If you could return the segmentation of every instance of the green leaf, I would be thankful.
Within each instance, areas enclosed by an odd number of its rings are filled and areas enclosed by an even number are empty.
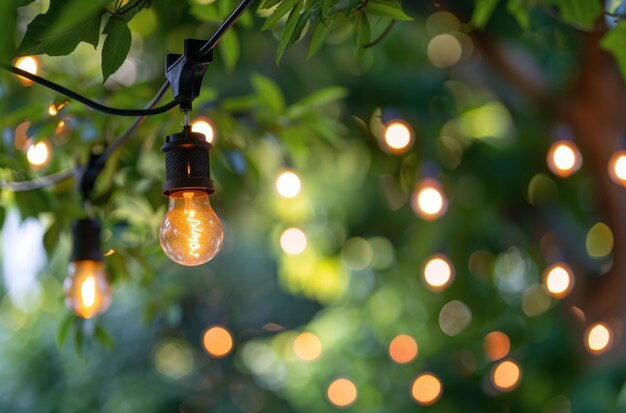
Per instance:
[[[279,87],[270,79],[264,76],[255,73],[251,78],[252,84],[256,92],[264,102],[274,113],[279,114],[283,112],[285,108],[285,99]]]
[[[370,42],[370,38],[371,32],[370,25],[366,13],[359,13],[356,18],[355,22],[354,37],[354,45],[357,59],[361,59],[364,55],[367,49],[364,46]]]
[[[44,247],[49,257],[51,257],[54,250],[58,244],[62,228],[61,227],[59,220],[55,220],[52,224],[48,229],[44,235],[43,240]]]
[[[94,336],[106,349],[110,350],[113,348],[114,344],[113,340],[110,335],[102,326],[98,324],[95,329]]]
[[[281,1],[282,0],[264,0],[259,7],[259,9],[268,9],[273,7]]]
[[[270,15],[262,27],[262,30],[266,30],[275,26],[281,18],[287,14],[293,7],[302,0],[283,0],[273,13],[274,14]]]
[[[390,18],[398,20],[409,21],[414,20],[404,12],[401,5],[400,1],[396,0],[370,0],[364,8],[364,10],[369,14],[381,17]]]
[[[26,33],[17,51],[17,55],[40,54],[47,54],[53,56],[67,55],[73,51],[79,43],[84,41],[96,47],[99,42],[100,28],[100,24],[103,11],[100,11],[93,15],[82,20],[71,23],[64,23],[64,29],[60,30],[56,25],[57,21],[62,18],[63,3],[59,0],[53,0],[48,11],[35,17],[28,26]]]
[[[300,117],[306,113],[331,103],[342,99],[347,96],[348,92],[347,88],[337,87],[328,87],[317,91],[307,96],[291,106],[289,108],[287,112],[287,117],[294,119]]]
[[[603,10],[601,2],[593,0],[556,0],[556,3],[559,8],[562,18],[567,22],[583,29],[589,30],[593,29],[595,23],[598,18],[603,12]]]
[[[307,60],[314,56],[320,50],[326,39],[329,32],[329,29],[327,25],[320,21],[318,21],[315,26],[307,54]]]
[[[287,47],[294,42],[294,38],[296,34],[296,28],[300,19],[300,11],[302,7],[302,3],[298,3],[291,11],[288,18],[284,28],[282,32],[276,56],[276,64],[280,64],[279,63]]]
[[[495,9],[499,2],[499,0],[476,0],[472,17],[471,22],[476,28],[480,29],[484,28],[491,17]]]
[[[520,26],[524,29],[530,29],[530,13],[533,8],[537,5],[537,0],[508,0],[507,7],[508,12],[515,18]]]
[[[602,48],[611,52],[614,56],[617,62],[623,77],[626,79],[626,22],[621,22],[616,28],[607,32],[602,38],[600,43]]]
[[[52,0],[50,5],[61,9],[58,14],[58,18],[56,18],[54,24],[50,29],[48,34],[53,36],[70,31],[82,23],[89,20],[97,15],[100,16],[104,13],[104,7],[112,0],[92,0],[88,1],[80,0],[75,0],[71,1],[65,0]]]
[[[111,17],[104,29],[103,33],[107,35],[102,50],[102,65],[103,83],[107,80],[109,76],[118,70],[125,60],[130,50],[132,39],[131,32],[126,23],[119,23],[120,18],[116,17]]]
[[[67,314],[61,323],[58,330],[57,334],[56,341],[58,348],[62,348],[65,343],[70,329],[72,325],[75,317],[71,314]]]
[[[236,32],[231,28],[223,37],[220,42],[219,47],[219,51],[224,63],[225,68],[230,71],[235,67],[240,55],[240,43]]]
[[[221,20],[217,7],[215,7],[215,3],[211,4],[204,5],[196,4],[194,3],[190,9],[190,13],[196,18],[201,21],[214,22],[220,22]]]

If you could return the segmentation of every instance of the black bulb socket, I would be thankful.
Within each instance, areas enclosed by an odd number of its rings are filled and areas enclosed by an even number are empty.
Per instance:
[[[101,250],[101,227],[99,221],[88,218],[75,221],[72,226],[73,236],[73,246],[71,258],[71,261],[82,261],[86,260],[95,261],[102,261],[103,257]]]
[[[215,192],[215,187],[210,175],[210,169],[209,152],[213,146],[207,141],[204,134],[192,132],[190,126],[185,126],[182,132],[167,136],[165,144],[161,148],[161,152],[165,154],[165,160],[166,180],[163,185],[162,192],[164,196],[169,197],[178,192],[189,191],[205,192],[209,195]]]

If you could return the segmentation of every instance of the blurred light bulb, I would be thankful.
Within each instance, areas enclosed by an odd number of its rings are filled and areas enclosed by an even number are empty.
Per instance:
[[[54,103],[53,103],[49,106],[48,110],[48,114],[51,116],[55,116],[58,114],[58,110]]]
[[[202,119],[198,119],[192,123],[192,132],[196,132],[204,134],[207,142],[213,143],[215,136],[214,129],[212,125],[209,121]]]
[[[423,373],[414,379],[411,389],[411,395],[415,401],[421,405],[427,406],[435,403],[441,397],[443,389],[442,383],[435,375],[428,373]]]
[[[410,127],[405,123],[401,121],[394,121],[385,125],[384,136],[384,142],[386,149],[395,154],[401,154],[406,152],[413,144],[413,133]]]
[[[508,336],[504,333],[500,331],[493,331],[485,336],[483,341],[483,345],[486,355],[489,360],[494,361],[504,358],[509,353],[510,349],[510,340]]]
[[[277,178],[275,182],[275,188],[279,195],[285,198],[292,198],[296,196],[300,193],[301,189],[301,181],[298,175],[291,171],[283,171]]]
[[[33,56],[25,56],[19,58],[16,62],[15,66],[20,69],[35,75],[38,73],[38,66],[39,66],[37,58]],[[30,80],[19,75],[18,77],[21,83],[25,86],[30,86],[34,83]]]
[[[312,361],[316,359],[321,355],[322,351],[322,346],[321,342],[317,336],[312,333],[308,332],[300,333],[294,340],[293,345],[293,350],[296,356],[301,359],[305,361]]]
[[[189,266],[195,266],[203,264],[214,258],[221,248],[223,240],[223,230],[219,219],[211,207],[208,196],[205,192],[195,191],[182,191],[173,193],[169,197],[169,207],[163,219],[159,233],[161,245],[166,255],[173,261],[179,264]]]
[[[234,346],[234,343],[232,335],[227,329],[221,326],[212,326],[205,331],[203,337],[203,346],[209,355],[215,358],[222,358],[227,356],[232,350]]]
[[[545,270],[543,278],[544,284],[551,295],[556,298],[563,298],[569,294],[573,287],[573,283],[574,279],[572,271],[568,265],[561,262],[559,262],[552,265]]]
[[[327,389],[327,396],[330,403],[338,407],[347,407],[354,403],[358,394],[357,388],[351,380],[344,378],[339,378],[332,382]]]
[[[423,274],[427,287],[435,291],[441,291],[449,286],[454,276],[454,268],[446,256],[437,254],[429,258],[429,259],[424,267]]]
[[[111,297],[110,286],[105,273],[103,261],[83,260],[78,260],[70,263],[68,276],[64,282],[65,300],[66,305],[78,316],[87,319],[91,318],[105,311],[109,305]]]
[[[49,147],[47,143],[42,141],[34,144],[30,145],[27,151],[27,158],[30,164],[34,166],[40,166],[46,163],[49,157],[50,151]]]
[[[612,155],[609,161],[608,166],[608,172],[611,179],[617,184],[621,186],[626,187],[626,151],[622,150],[617,152]]]
[[[492,370],[491,375],[492,382],[497,389],[501,391],[511,391],[518,385],[521,379],[521,370],[518,364],[512,360],[508,359],[497,363]]]
[[[582,156],[576,145],[572,142],[568,140],[560,140],[552,144],[548,152],[547,159],[547,163],[550,170],[556,175],[562,178],[568,177],[580,169],[582,165]]]
[[[416,184],[411,199],[412,210],[420,217],[425,220],[432,221],[444,215],[447,210],[447,201],[443,193],[441,186],[437,180],[429,178],[426,178]]]
[[[590,353],[595,354],[600,354],[604,352],[609,349],[612,342],[612,333],[610,327],[604,323],[595,323],[587,329],[585,336],[586,338],[585,343],[587,348]]]
[[[399,364],[405,364],[410,362],[417,356],[418,352],[418,347],[417,343],[414,338],[408,335],[402,334],[395,337],[390,343],[388,351],[389,351],[389,354],[393,361]]]
[[[297,255],[303,252],[306,248],[308,244],[306,234],[302,230],[298,228],[293,227],[285,230],[282,234],[280,238],[280,243],[282,250],[286,253],[290,255]]]

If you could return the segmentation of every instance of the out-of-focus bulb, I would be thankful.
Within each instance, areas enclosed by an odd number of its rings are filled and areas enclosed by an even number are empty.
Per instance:
[[[440,184],[436,179],[426,178],[421,181],[417,184],[411,197],[411,203],[413,211],[420,217],[425,220],[431,221],[437,219],[445,214],[447,210],[447,201]]]
[[[19,58],[16,62],[16,67],[20,69],[30,73],[36,75],[38,71],[38,66],[39,66],[37,58],[33,56],[25,56]],[[30,80],[19,75],[18,77],[21,83],[25,86],[30,86],[34,83]]]
[[[207,142],[213,143],[215,138],[215,134],[214,129],[212,125],[208,120],[202,119],[198,119],[192,123],[191,127],[192,132],[196,132],[204,134]]]
[[[582,165],[582,156],[576,145],[572,141],[566,140],[559,140],[551,145],[547,155],[547,163],[550,170],[556,175],[562,178],[568,177],[578,171]]]
[[[179,264],[189,266],[195,266],[203,264],[214,258],[221,248],[223,240],[223,232],[221,222],[211,207],[208,196],[205,192],[197,191],[182,191],[174,193],[169,196],[169,207],[164,217],[160,230],[160,242],[163,250],[170,259]]]
[[[401,121],[394,121],[386,124],[384,131],[384,149],[395,154],[401,154],[410,149],[413,144],[413,133],[409,125]]]
[[[298,175],[291,171],[283,171],[277,178],[275,182],[276,191],[277,191],[279,195],[285,198],[292,198],[296,196],[300,193],[301,189],[301,181]]]
[[[454,269],[451,263],[447,257],[441,254],[437,254],[429,258],[429,259],[424,267],[423,272],[424,280],[428,288],[434,291],[441,291],[447,288],[451,283],[454,277]]]
[[[27,158],[30,164],[34,166],[40,166],[44,164],[48,161],[50,152],[49,145],[44,141],[30,145],[27,151]]]
[[[568,295],[571,291],[573,287],[574,281],[573,271],[571,269],[566,263],[559,262],[552,265],[545,270],[543,278],[543,281],[548,291],[553,297],[561,299]]]
[[[608,172],[611,179],[617,184],[621,186],[626,187],[626,151],[622,150],[617,152],[612,155],[608,163]]]
[[[77,316],[87,319],[91,318],[103,312],[108,308],[111,298],[110,286],[105,273],[103,261],[87,260],[79,260],[70,262],[68,276],[64,282],[65,300],[67,307],[71,309]]]

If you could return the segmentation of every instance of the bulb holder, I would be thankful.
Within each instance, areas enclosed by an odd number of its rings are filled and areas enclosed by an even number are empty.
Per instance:
[[[191,131],[191,126],[185,126],[182,132],[167,136],[166,142],[161,148],[161,152],[165,154],[165,160],[166,180],[163,185],[162,194],[167,197],[182,191],[196,191],[205,192],[209,195],[215,192],[214,182],[211,180],[210,171],[209,151],[213,148],[211,144],[207,142],[203,134]]]
[[[78,220],[73,223],[73,248],[71,257],[71,261],[81,261],[85,260],[96,261],[102,261],[103,256],[101,252],[101,227],[99,222],[94,219],[87,218],[87,219]]]

